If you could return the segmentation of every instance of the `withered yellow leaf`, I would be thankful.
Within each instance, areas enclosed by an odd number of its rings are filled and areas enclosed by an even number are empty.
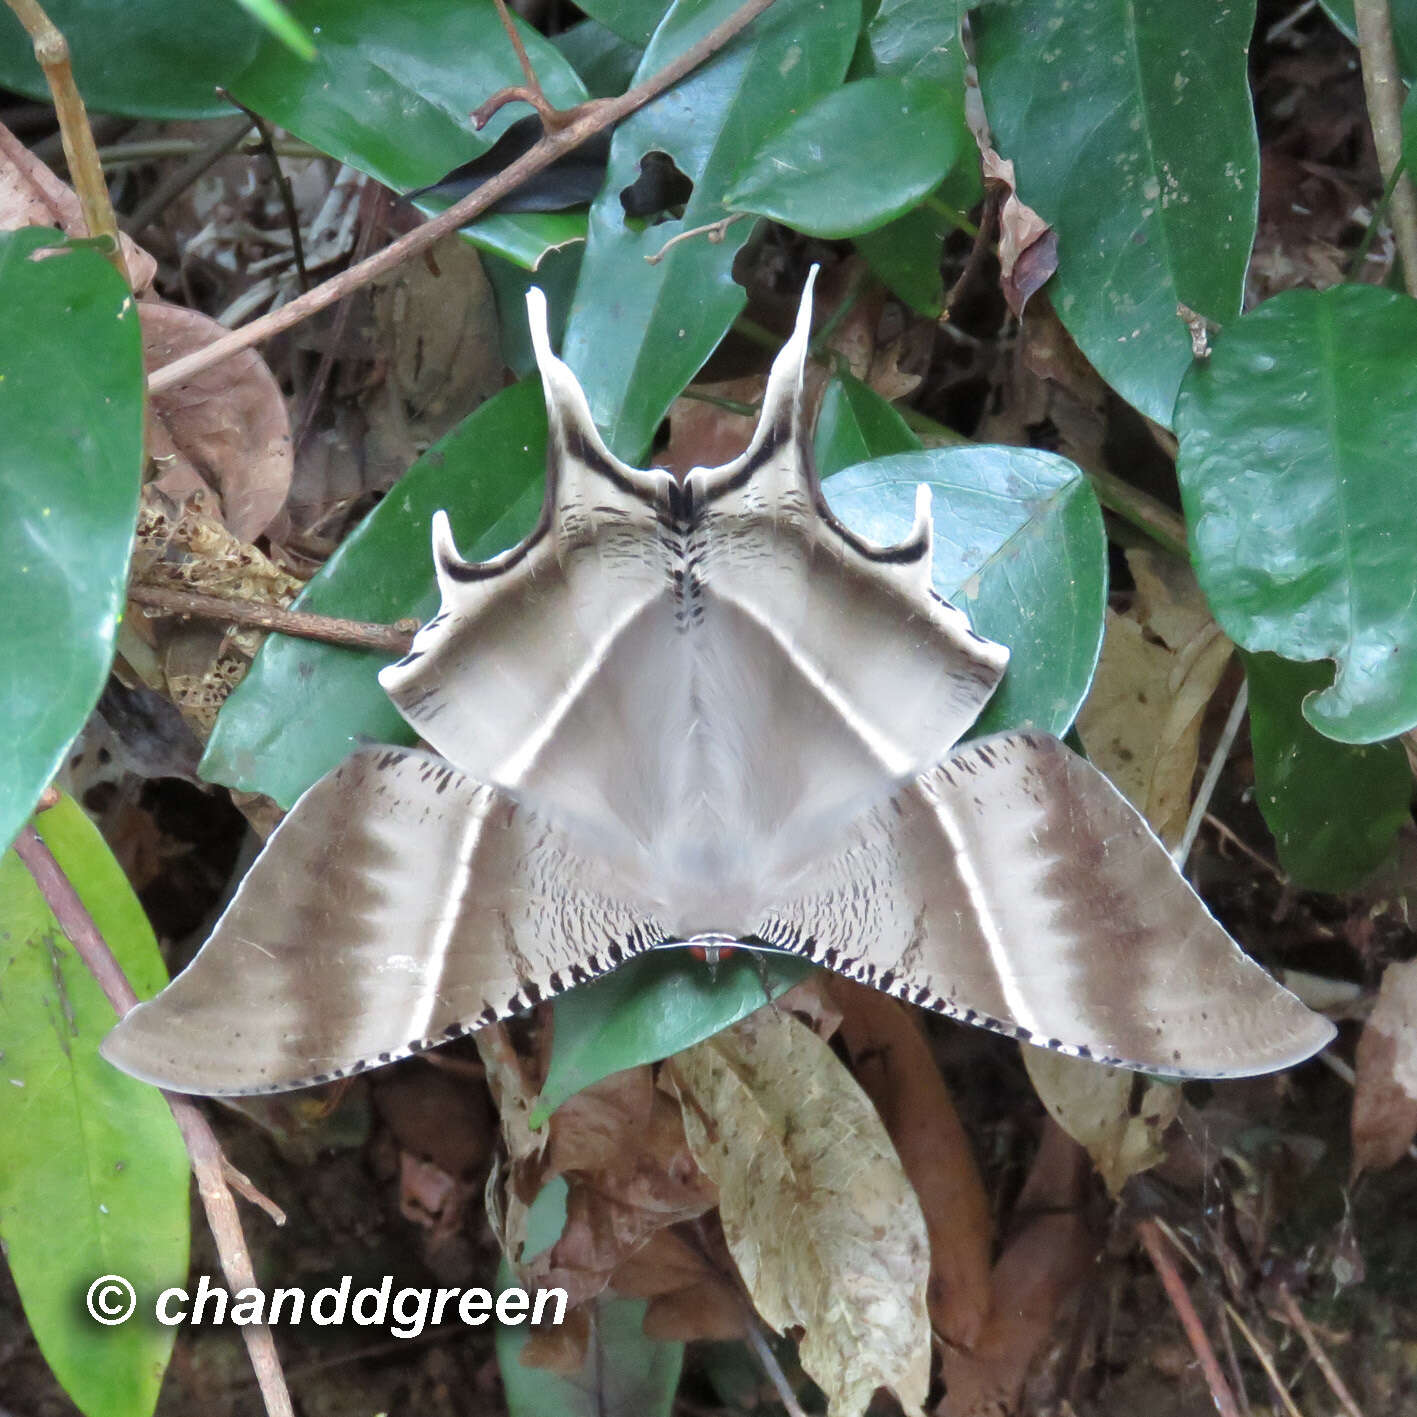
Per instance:
[[[826,1394],[832,1417],[860,1417],[878,1386],[890,1387],[909,1414],[921,1411],[929,1380],[930,1330],[925,1302],[931,1256],[920,1207],[875,1108],[825,1042],[784,1011],[765,1009],[674,1058],[666,1071],[680,1098],[689,1145],[699,1164],[719,1186],[721,1219],[727,1243],[759,1314],[777,1331],[801,1327],[800,1363]]]
[[[1117,1195],[1126,1180],[1163,1160],[1162,1137],[1176,1115],[1182,1094],[1179,1085],[1046,1049],[1025,1045],[1022,1050],[1024,1062],[1041,1102],[1065,1132],[1086,1149],[1112,1195]]]

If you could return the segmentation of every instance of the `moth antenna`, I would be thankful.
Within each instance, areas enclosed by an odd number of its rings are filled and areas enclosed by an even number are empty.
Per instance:
[[[440,509],[434,513],[432,521],[432,547],[436,578],[442,598],[446,601],[457,582],[457,572],[464,572],[472,565],[461,557],[457,548],[446,511]]]

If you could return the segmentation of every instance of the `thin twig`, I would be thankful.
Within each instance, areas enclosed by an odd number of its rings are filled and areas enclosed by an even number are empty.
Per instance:
[[[71,882],[32,823],[24,828],[15,842],[15,851],[28,870],[62,930],[120,1018],[139,1002],[136,994]],[[234,1200],[223,1176],[224,1158],[218,1141],[200,1110],[186,1097],[163,1092],[184,1141],[226,1279],[232,1290],[256,1288],[254,1272]],[[246,1325],[241,1329],[269,1417],[293,1417],[293,1410],[270,1330],[266,1325]]]
[[[1222,1417],[1240,1417],[1235,1400],[1185,1286],[1172,1260],[1158,1228],[1152,1219],[1138,1221],[1137,1231],[1159,1276],[1201,1368],[1216,1408]]]
[[[1282,1380],[1268,1351],[1245,1322],[1233,1305],[1226,1301],[1224,1308],[1226,1313],[1239,1330],[1264,1370],[1289,1417],[1303,1417],[1302,1413],[1293,1400]]]
[[[1286,1318],[1299,1334],[1312,1359],[1327,1383],[1332,1393],[1349,1417],[1364,1417],[1363,1412],[1345,1385],[1294,1298],[1284,1284],[1278,1284],[1279,1301]]]
[[[1287,883],[1287,877],[1281,868],[1264,856],[1238,836],[1230,827],[1214,814],[1208,811],[1204,815],[1204,824],[1212,828],[1222,840],[1228,843],[1243,854],[1253,863],[1282,884]]]
[[[1388,0],[1355,0],[1354,9],[1357,35],[1369,120],[1383,177],[1386,181],[1397,169],[1402,157],[1402,115],[1405,93],[1397,57]],[[1405,287],[1409,295],[1417,296],[1417,197],[1409,177],[1399,177],[1392,194],[1389,210],[1396,245],[1402,262]]]
[[[223,1155],[222,1162],[222,1171],[227,1184],[246,1200],[265,1212],[277,1226],[284,1226],[287,1221],[287,1214],[276,1202],[266,1195],[241,1171]]]
[[[297,637],[356,648],[376,649],[400,655],[408,652],[419,623],[415,620],[402,620],[392,624],[358,621],[287,609],[276,606],[157,586],[130,585],[127,598],[136,604],[173,613],[263,629]]]
[[[610,128],[675,84],[728,43],[770,6],[774,0],[747,0],[742,7],[654,75],[617,98],[590,101],[570,110],[564,127],[544,135],[527,153],[449,209],[360,263],[349,268],[274,311],[155,371],[149,378],[149,393],[157,394],[188,381],[202,371],[293,326],[367,284],[477,218],[529,178],[598,133]]]
[[[36,0],[6,0],[28,34],[53,98],[70,175],[89,236],[108,238],[112,246],[105,254],[126,282],[131,284],[119,238],[119,231],[84,103],[73,80],[68,42]]]
[[[265,119],[235,98],[224,87],[218,86],[216,90],[218,96],[235,107],[248,118],[259,137],[261,150],[265,156],[278,190],[291,239],[294,262],[301,291],[309,290],[309,279],[299,218],[292,187],[277,154],[273,130]]]
[[[1192,849],[1202,821],[1206,816],[1221,773],[1230,754],[1248,705],[1248,684],[1244,682],[1239,690],[1198,791],[1181,838],[1171,856],[1179,868],[1183,869]]]
[[[1124,519],[1173,555],[1189,560],[1185,520],[1162,502],[1128,483],[1111,472],[1100,470],[1087,470],[1088,479],[1101,505]]]
[[[680,232],[666,241],[657,252],[645,255],[644,259],[647,264],[656,265],[662,261],[670,250],[679,243],[702,235],[712,244],[718,244],[722,242],[729,227],[739,221],[747,218],[751,214],[746,212],[737,212],[719,220]]]
[[[748,1313],[745,1317],[748,1342],[778,1396],[779,1400],[789,1417],[806,1417],[775,1355],[764,1337],[755,1315]]]

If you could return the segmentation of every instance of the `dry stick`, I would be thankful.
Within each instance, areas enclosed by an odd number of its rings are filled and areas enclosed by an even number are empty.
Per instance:
[[[204,370],[295,325],[368,283],[475,219],[526,180],[596,134],[614,125],[678,82],[725,45],[772,4],[774,0],[749,0],[739,9],[655,75],[616,98],[589,101],[569,111],[565,126],[546,134],[529,151],[474,192],[412,232],[278,309],[155,371],[149,378],[149,393],[158,394],[188,380]],[[523,96],[513,91],[503,91],[477,111],[484,119],[504,103]]]
[[[1226,1301],[1225,1312],[1240,1331],[1264,1370],[1289,1417],[1303,1417],[1278,1372],[1271,1355],[1248,1326],[1234,1306]]]
[[[419,624],[416,620],[402,620],[391,625],[353,620],[285,609],[277,606],[163,587],[130,585],[127,595],[133,603],[174,613],[242,625],[333,644],[386,651],[400,655],[408,652]]]
[[[70,175],[90,237],[108,237],[112,247],[105,254],[126,282],[130,283],[119,239],[119,232],[86,110],[73,78],[67,41],[36,0],[5,0],[29,35],[53,99]]]
[[[138,1003],[137,996],[88,911],[49,848],[30,823],[15,841],[15,851],[30,873],[64,933],[120,1018]],[[199,1109],[188,1098],[163,1092],[188,1152],[200,1195],[228,1283],[233,1291],[257,1286],[234,1200],[222,1174],[224,1159],[219,1143]],[[241,1329],[269,1417],[293,1417],[293,1411],[270,1329],[264,1325],[247,1325]]]
[[[1383,177],[1390,179],[1402,158],[1402,115],[1405,93],[1398,64],[1388,0],[1355,0],[1355,19],[1368,114]],[[1408,293],[1417,297],[1417,197],[1410,178],[1404,175],[1396,181],[1389,210],[1394,236],[1402,264],[1405,287]]]
[[[1278,1287],[1279,1302],[1287,1319],[1298,1332],[1314,1362],[1323,1376],[1333,1394],[1349,1417],[1364,1417],[1362,1411],[1342,1380],[1287,1287],[1281,1283]]]
[[[1183,869],[1192,849],[1202,821],[1207,813],[1221,773],[1230,754],[1248,705],[1248,682],[1242,684],[1210,761],[1194,802],[1181,839],[1171,856],[1178,869]]]
[[[186,161],[175,170],[168,173],[124,221],[123,228],[135,239],[180,195],[191,186],[220,159],[237,147],[246,136],[251,126],[248,120],[238,118],[226,120],[215,126],[208,142],[192,150]]]
[[[1143,1219],[1137,1223],[1137,1231],[1159,1276],[1191,1346],[1199,1362],[1217,1410],[1224,1417],[1240,1417],[1234,1397],[1199,1318],[1196,1313],[1185,1285],[1177,1271],[1154,1219]]]

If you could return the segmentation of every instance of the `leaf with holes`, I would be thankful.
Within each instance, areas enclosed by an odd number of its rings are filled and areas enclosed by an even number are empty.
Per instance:
[[[1417,525],[1409,514],[1410,460],[1417,441],[1417,300],[1364,285],[1318,291],[1288,291],[1268,301],[1225,330],[1208,361],[1192,369],[1178,402],[1179,474],[1197,575],[1215,616],[1234,641],[1252,651],[1270,650],[1296,662],[1331,658],[1339,666],[1332,685],[1305,698],[1303,715],[1319,732],[1346,743],[1370,743],[1398,735],[1417,724],[1417,604],[1412,595],[1412,566],[1417,563]]]
[[[1099,0],[1084,7],[1069,0],[1011,0],[981,9],[975,15],[980,87],[999,153],[1015,161],[1019,196],[1058,232],[1059,266],[1050,288],[1062,322],[1104,379],[1146,415],[1169,426],[1179,383],[1192,358],[1188,330],[1176,312],[1178,302],[1221,324],[1238,315],[1258,211],[1258,149],[1247,67],[1247,47],[1255,20],[1254,0],[1194,9],[1164,0]]]
[[[141,334],[136,308],[123,281],[97,250],[71,249],[35,260],[36,251],[65,244],[61,232],[31,227],[0,235],[0,518],[0,600],[11,608],[0,650],[0,848],[12,841],[95,704],[109,672],[136,517],[142,465],[143,383]]]
[[[745,303],[745,293],[732,279],[733,260],[752,232],[751,220],[728,227],[720,243],[688,232],[728,216],[723,200],[728,186],[765,136],[794,113],[838,86],[846,70],[860,22],[859,0],[777,0],[771,9],[691,76],[620,125],[615,131],[606,186],[592,208],[586,251],[565,340],[564,357],[581,377],[595,420],[615,453],[635,463],[646,452],[660,419],[717,344]],[[627,218],[620,194],[638,178],[642,159],[652,152],[665,153],[694,186],[681,215],[643,226]],[[648,77],[738,8],[734,0],[680,0],[666,16],[644,56],[637,79]],[[652,265],[645,260],[663,251],[663,259]],[[664,250],[676,235],[687,238]]]

